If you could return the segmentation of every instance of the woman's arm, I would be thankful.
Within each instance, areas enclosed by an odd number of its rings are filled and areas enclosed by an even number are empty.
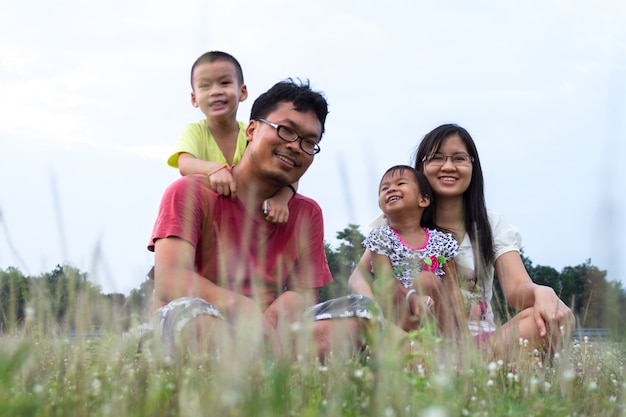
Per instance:
[[[508,303],[518,310],[533,307],[533,316],[539,331],[540,336],[546,336],[549,329],[553,331],[562,328],[571,331],[574,321],[573,315],[570,309],[559,298],[551,287],[535,284],[528,274],[523,264],[520,254],[515,250],[504,254],[497,258],[495,264],[495,270],[505,297]]]

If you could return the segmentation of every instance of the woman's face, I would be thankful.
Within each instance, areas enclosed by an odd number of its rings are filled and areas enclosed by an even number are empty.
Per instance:
[[[424,173],[428,180],[436,197],[458,197],[463,195],[470,185],[473,169],[471,156],[469,157],[468,150],[464,142],[458,134],[454,134],[444,139],[437,153],[428,155],[424,165]]]

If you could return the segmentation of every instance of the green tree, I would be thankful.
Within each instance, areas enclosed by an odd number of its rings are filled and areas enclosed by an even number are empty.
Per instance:
[[[356,266],[360,259],[364,251],[362,244],[365,237],[359,230],[359,226],[354,224],[349,224],[348,227],[337,233],[337,237],[341,242],[338,248],[339,263],[343,269],[339,272],[348,276],[349,276]]]
[[[347,282],[350,275],[356,266],[364,251],[362,244],[365,237],[358,229],[358,225],[350,224],[346,228],[341,231],[337,232],[337,237],[341,242],[337,250],[333,250],[330,244],[325,243],[325,247],[326,255],[331,273],[334,279],[333,283],[325,286],[320,291],[320,301],[324,301],[329,299],[348,294],[348,286]]]
[[[140,284],[139,288],[131,290],[123,309],[123,316],[128,326],[135,324],[135,322],[140,322],[144,320],[147,314],[152,298],[154,286],[154,279],[146,279]]]
[[[578,317],[583,313],[585,306],[584,300],[585,290],[587,283],[588,273],[591,266],[590,260],[587,261],[581,265],[565,267],[561,272],[562,294],[561,296],[572,309],[575,315]]]
[[[25,307],[30,295],[27,278],[22,274],[20,270],[14,267],[9,267],[5,270],[0,269],[0,334],[6,331],[10,331],[15,330],[18,325],[23,322],[25,315]]]

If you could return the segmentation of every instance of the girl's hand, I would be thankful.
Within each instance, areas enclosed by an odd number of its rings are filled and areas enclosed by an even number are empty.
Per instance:
[[[418,295],[416,293],[412,293],[408,300],[411,316],[412,321],[420,321],[429,314],[433,313],[434,306],[434,302],[430,296]]]

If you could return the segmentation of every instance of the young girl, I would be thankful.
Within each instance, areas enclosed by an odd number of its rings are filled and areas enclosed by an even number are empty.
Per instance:
[[[372,229],[362,245],[372,253],[371,265],[375,278],[376,298],[381,304],[387,316],[394,316],[393,321],[406,331],[415,329],[424,313],[424,307],[431,311],[433,304],[438,307],[443,305],[442,281],[445,275],[444,266],[458,254],[459,246],[451,234],[442,232],[434,228],[431,200],[432,192],[426,177],[415,169],[406,165],[398,165],[387,170],[381,180],[379,187],[379,205],[389,223]],[[408,290],[405,296],[406,302],[403,308],[395,308],[391,294],[395,293],[396,279]],[[437,317],[443,332],[448,334],[447,326],[450,322]],[[445,277],[453,281],[455,277]],[[434,312],[442,310],[438,308]]]

